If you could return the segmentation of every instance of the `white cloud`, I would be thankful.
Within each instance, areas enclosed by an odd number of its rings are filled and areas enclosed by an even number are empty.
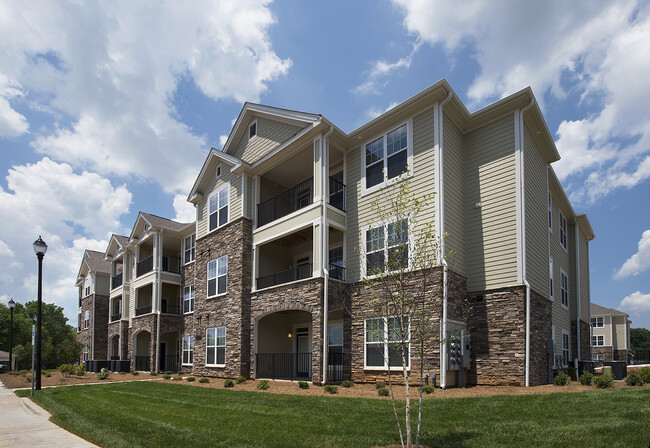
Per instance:
[[[194,222],[196,219],[196,211],[194,205],[190,203],[186,200],[187,196],[183,194],[179,194],[174,196],[173,205],[176,215],[174,219],[176,221],[185,223],[190,222]]]
[[[220,135],[219,138],[219,143],[221,148],[218,149],[222,149],[225,145],[227,141],[228,137],[228,135]]]
[[[650,269],[650,230],[646,230],[642,235],[641,239],[638,244],[638,251],[625,261],[622,266],[614,276],[615,279],[622,279],[631,276],[635,276],[649,269]]]
[[[378,107],[373,107],[367,110],[366,113],[369,119],[373,119],[396,106],[399,103],[395,102],[391,102],[389,106],[383,109]]]
[[[265,0],[203,0],[192,4],[135,2],[123,0],[99,4],[93,3],[36,1],[25,4],[5,4],[0,7],[0,72],[29,96],[32,106],[60,115],[59,125],[52,131],[42,131],[32,144],[38,152],[104,174],[115,174],[157,181],[167,192],[176,193],[187,189],[207,151],[205,136],[198,136],[180,120],[173,106],[173,97],[181,79],[194,83],[203,94],[215,100],[230,98],[240,102],[247,100],[257,101],[272,80],[287,73],[292,60],[279,58],[273,50],[267,31],[276,22]]]
[[[562,100],[570,93],[580,96],[583,105],[592,106],[596,111],[583,119],[563,122],[559,127],[557,145],[563,160],[553,164],[561,180],[578,173],[588,179],[586,183],[577,182],[570,197],[579,201],[592,201],[618,188],[631,188],[650,177],[650,110],[645,103],[650,94],[650,78],[638,74],[650,71],[650,54],[647,50],[650,33],[649,7],[647,3],[631,0],[615,2],[593,1],[567,4],[559,0],[532,3],[501,0],[486,2],[476,0],[464,2],[461,9],[451,0],[393,0],[404,12],[404,24],[408,31],[429,44],[443,46],[449,54],[469,45],[480,68],[468,90],[471,106],[476,107],[519,90],[528,85],[532,86],[543,109],[546,95]]]
[[[57,163],[45,157],[37,163],[13,167],[6,178],[8,190],[0,189],[0,233],[2,240],[0,247],[0,261],[4,267],[0,274],[0,290],[11,292],[14,299],[22,302],[33,299],[36,294],[36,273],[37,263],[31,244],[40,234],[49,246],[44,261],[44,300],[64,306],[70,313],[76,309],[76,294],[73,286],[84,249],[105,250],[109,234],[120,231],[120,217],[128,211],[132,196],[124,185],[114,187],[111,182],[97,174],[84,171],[80,173],[74,172],[70,165]]]
[[[367,73],[367,78],[364,82],[353,89],[354,92],[360,94],[378,94],[380,89],[387,84],[388,78],[392,73],[400,70],[409,69],[411,65],[414,56],[420,47],[421,43],[418,39],[413,45],[411,53],[395,62],[388,62],[384,60],[374,61],[371,68]]]
[[[28,131],[29,126],[27,120],[24,115],[20,114],[11,107],[10,100],[14,98],[24,96],[24,92],[20,88],[15,81],[10,81],[4,74],[0,73],[0,137],[16,137],[23,134]]]
[[[639,313],[650,312],[650,294],[644,294],[639,291],[637,291],[624,298],[618,308],[622,310],[628,311],[634,313]]]

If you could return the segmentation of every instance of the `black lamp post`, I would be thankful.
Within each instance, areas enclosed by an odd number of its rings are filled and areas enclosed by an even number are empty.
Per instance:
[[[13,370],[13,329],[14,311],[15,303],[12,298],[8,303],[8,305],[10,309],[10,339],[9,362],[9,371]]]
[[[47,249],[47,244],[42,239],[39,234],[39,238],[32,244],[38,260],[38,298],[37,321],[36,348],[35,377],[35,390],[41,390],[41,351],[42,329],[42,261]]]

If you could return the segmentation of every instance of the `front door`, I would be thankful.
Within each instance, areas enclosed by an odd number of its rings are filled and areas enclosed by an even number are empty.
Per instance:
[[[311,359],[309,349],[309,344],[308,333],[299,333],[296,335],[297,353],[297,378],[308,378],[310,369]]]

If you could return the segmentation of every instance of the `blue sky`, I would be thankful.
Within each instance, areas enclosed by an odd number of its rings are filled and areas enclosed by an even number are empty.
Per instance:
[[[587,212],[597,237],[590,245],[591,301],[628,312],[635,326],[650,328],[650,112],[646,102],[650,96],[650,52],[650,4],[638,1],[591,1],[568,5],[564,2],[469,1],[462,4],[446,0],[347,2],[268,2],[255,0],[193,1],[191,9],[177,2],[129,2],[81,3],[61,1],[17,3],[0,0],[0,241],[0,301],[26,301],[36,296],[36,261],[30,244],[41,234],[50,247],[45,259],[45,301],[61,304],[75,325],[77,292],[73,286],[84,247],[103,251],[111,233],[128,233],[139,210],[179,219],[193,216],[185,198],[211,145],[220,149],[245,100],[322,114],[347,132],[444,77],[471,111],[531,85],[563,159],[553,164],[577,212]]]

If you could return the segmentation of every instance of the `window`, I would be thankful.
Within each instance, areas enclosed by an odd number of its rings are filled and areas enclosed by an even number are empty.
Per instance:
[[[383,183],[391,179],[398,177],[407,171],[408,158],[411,152],[409,145],[408,130],[408,125],[405,124],[395,129],[365,145],[365,188],[370,188]]]
[[[84,344],[83,349],[83,362],[88,361],[89,357],[89,348],[88,344]]]
[[[257,135],[257,122],[255,119],[249,126],[249,133],[248,135],[250,140]]]
[[[189,285],[184,287],[183,302],[183,313],[189,313],[194,311],[194,285]]]
[[[90,275],[89,275],[85,278],[84,283],[84,296],[86,296],[90,295],[91,291],[91,283],[92,279]]]
[[[570,341],[569,334],[564,331],[562,333],[562,361],[564,366],[568,366],[570,359],[570,351],[569,347],[570,345]]]
[[[408,342],[410,341],[410,325],[409,316],[404,316],[401,325],[398,317],[378,318],[365,319],[365,368],[380,368],[384,369],[392,367],[401,367],[402,363],[400,349],[400,343],[408,343],[403,346],[407,350],[406,357],[407,367],[410,367],[410,356]]]
[[[591,326],[594,328],[603,328],[604,326],[604,318],[602,317],[592,317],[591,320]]]
[[[604,336],[602,335],[594,335],[596,336],[592,336],[592,346],[604,346]]]
[[[563,213],[559,213],[559,238],[561,246],[566,250],[567,248],[567,224],[566,220],[562,214]]]
[[[553,232],[553,206],[551,200],[551,193],[549,193],[548,196],[548,230],[549,232]]]
[[[226,327],[218,327],[216,328],[208,328],[206,331],[206,345],[207,349],[206,358],[206,365],[210,365],[225,366],[226,329]]]
[[[85,329],[89,328],[89,310],[85,310],[84,315],[84,327]]]
[[[229,186],[225,186],[209,198],[209,230],[211,231],[222,226],[228,222],[229,189]]]
[[[592,360],[595,361],[604,361],[604,354],[593,354]]]
[[[193,364],[194,336],[183,336],[182,355],[182,364]]]
[[[224,256],[208,262],[208,297],[224,294],[226,291],[227,269],[227,256]]]
[[[409,250],[408,245],[408,221],[405,219],[385,225],[368,229],[365,234],[366,238],[366,275],[376,275],[383,272],[390,272],[402,269],[408,268],[408,255]]]
[[[193,235],[186,237],[184,241],[184,263],[186,264],[190,262],[195,260],[195,233]]]
[[[334,324],[332,325],[328,325],[328,353],[343,353],[343,324]]]
[[[568,278],[565,272],[561,269],[560,268],[561,288],[561,304],[566,307],[568,308],[569,304],[568,280]]]
[[[549,257],[549,295],[551,300],[555,299],[554,298],[554,294],[553,273],[553,259]]]

